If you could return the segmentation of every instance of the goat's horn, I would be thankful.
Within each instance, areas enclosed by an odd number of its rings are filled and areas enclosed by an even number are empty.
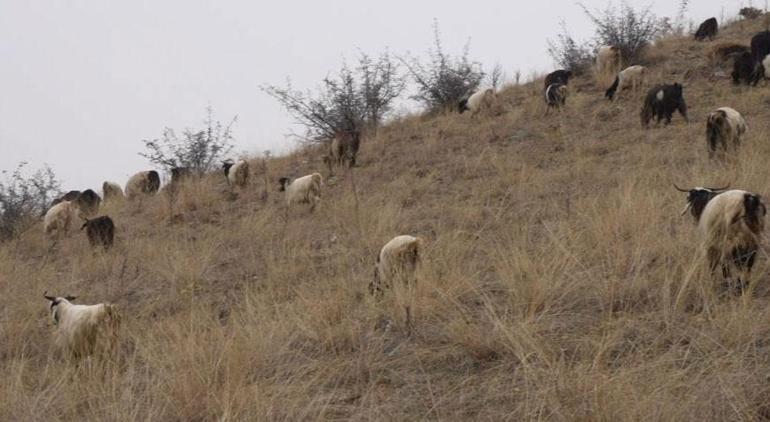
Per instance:
[[[683,189],[679,187],[674,183],[672,183],[673,185],[678,191],[683,192],[689,192],[689,190]]]

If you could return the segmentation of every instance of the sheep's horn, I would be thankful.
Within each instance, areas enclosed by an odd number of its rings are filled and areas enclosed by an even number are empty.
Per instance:
[[[44,291],[44,298],[45,298],[50,301],[53,301],[57,298],[53,297],[47,295],[47,291],[48,290]]]
[[[689,193],[689,190],[683,189],[679,187],[674,183],[672,183],[673,185],[678,191],[687,193],[688,191]]]
[[[729,184],[725,186],[720,188],[712,188],[708,187],[707,189],[714,191],[721,191],[726,190],[730,188],[730,184]]]

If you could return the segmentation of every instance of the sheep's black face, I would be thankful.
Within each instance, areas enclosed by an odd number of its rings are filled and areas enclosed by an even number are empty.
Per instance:
[[[747,220],[750,226],[760,227],[760,221],[767,213],[765,205],[763,204],[759,195],[753,194],[746,194],[744,198],[744,206]]]
[[[227,162],[223,162],[222,168],[223,168],[225,176],[227,177],[229,174],[230,169],[234,164],[234,163],[230,161],[225,161]]]
[[[283,191],[282,192],[286,190],[286,185],[288,184],[289,180],[289,178],[285,177],[283,177],[279,179],[279,182],[280,186],[279,191]]]
[[[716,196],[719,192],[704,188],[694,188],[689,191],[687,201],[687,205],[681,214],[684,215],[689,210],[695,219],[699,221],[700,217],[708,202]]]

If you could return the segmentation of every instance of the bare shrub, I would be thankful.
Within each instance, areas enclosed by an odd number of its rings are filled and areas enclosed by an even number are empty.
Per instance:
[[[548,40],[548,53],[554,61],[556,65],[577,75],[585,72],[590,68],[592,61],[592,57],[591,50],[586,43],[579,43],[573,39],[566,28],[566,24],[562,21],[560,24],[562,32],[558,34],[556,40]]]
[[[13,172],[4,171],[0,172],[4,178],[0,183],[0,241],[4,241],[13,237],[44,213],[53,199],[60,194],[60,184],[51,168],[46,165],[30,174],[25,174],[26,162],[20,162]]]

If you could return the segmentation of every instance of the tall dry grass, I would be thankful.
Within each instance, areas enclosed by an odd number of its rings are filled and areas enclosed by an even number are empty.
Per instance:
[[[270,161],[245,190],[230,190],[219,173],[184,186],[173,199],[162,194],[141,203],[109,204],[103,210],[117,222],[116,247],[108,253],[92,252],[83,233],[76,233],[51,252],[39,226],[0,248],[0,375],[0,420],[534,420],[758,420],[770,417],[770,318],[767,249],[763,249],[748,294],[727,293],[704,271],[691,218],[678,216],[685,198],[670,185],[715,185],[724,183],[761,193],[770,193],[768,90],[733,88],[727,80],[713,80],[704,45],[678,38],[660,44],[654,52],[658,61],[648,77],[651,83],[683,81],[692,119],[689,125],[677,116],[670,127],[641,130],[638,116],[642,94],[626,94],[611,104],[590,77],[574,81],[566,110],[545,119],[540,82],[504,90],[501,115],[410,117],[391,124],[363,145],[360,167],[326,182],[323,204],[312,214],[300,206],[287,211],[277,188],[277,178],[324,169],[319,154],[313,148]],[[92,359],[73,366],[54,352],[43,291],[79,295],[78,303],[114,302],[120,306],[123,322],[120,353],[115,364],[103,365]],[[427,239],[418,285],[376,301],[366,294],[377,250],[392,237],[407,232]],[[705,113],[723,105],[742,111],[751,127],[740,154],[724,166],[708,161],[705,143]],[[747,39],[756,28],[725,28],[724,38]]]

